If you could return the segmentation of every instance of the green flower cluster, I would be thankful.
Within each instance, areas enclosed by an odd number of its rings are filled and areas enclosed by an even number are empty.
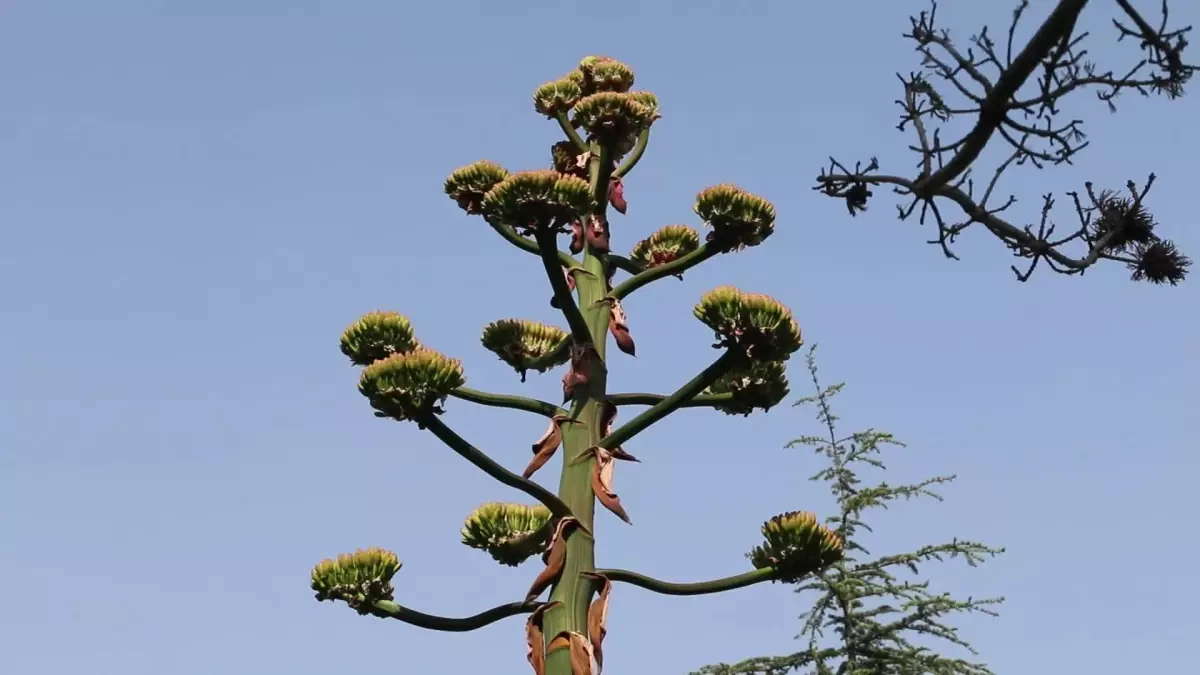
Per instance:
[[[760,244],[774,232],[776,213],[774,206],[765,199],[729,184],[721,184],[704,189],[698,194],[693,208],[695,213],[712,228],[711,241],[726,250],[735,250]]]
[[[751,359],[762,361],[786,361],[802,344],[801,332],[789,309],[769,296],[742,292],[734,287],[723,286],[706,293],[694,309],[694,315],[715,331],[719,341],[717,346],[739,348]]]
[[[698,249],[700,244],[699,235],[694,229],[684,225],[666,225],[636,244],[631,253],[631,260],[647,268],[656,267],[676,260]]]
[[[777,571],[780,581],[793,582],[804,576],[815,572],[841,559],[844,554],[842,539],[835,532],[819,523],[815,515],[809,512],[794,511],[775,516],[763,524],[761,531],[765,541],[762,545],[756,547],[747,555],[756,569],[772,568]]]
[[[369,313],[358,319],[345,330],[340,340],[341,351],[356,365],[364,366],[396,354],[408,353],[417,347],[412,326],[407,318],[395,312],[377,311]]]
[[[444,192],[469,214],[476,215],[481,214],[484,196],[496,185],[508,177],[510,172],[497,164],[486,160],[482,160],[453,171],[444,183]]]
[[[326,559],[317,564],[311,572],[311,587],[315,592],[317,601],[342,600],[363,612],[375,601],[392,600],[394,591],[391,581],[402,565],[395,553],[382,548],[372,547],[349,554],[341,554],[335,559]]]
[[[379,417],[388,417],[401,421],[420,421],[425,415],[440,413],[440,405],[453,390],[466,384],[461,363],[429,348],[421,347],[408,353],[396,354],[371,364],[362,371],[359,382],[359,391],[367,397]]]
[[[747,366],[738,368],[728,373],[708,388],[705,393],[718,395],[727,394],[731,395],[731,401],[713,407],[731,415],[749,415],[757,408],[766,411],[780,403],[789,393],[789,386],[786,378],[784,361],[752,361]]]
[[[588,182],[576,176],[563,174],[553,170],[518,171],[495,185],[483,198],[482,210],[485,215],[523,230],[546,229],[555,226],[562,226],[581,218],[591,210],[592,199]]]
[[[517,371],[524,378],[527,371],[532,369],[542,372],[566,363],[570,357],[569,350],[563,348],[570,338],[568,333],[559,328],[533,321],[513,319],[505,319],[490,323],[484,328],[481,340],[483,346]]]
[[[475,509],[467,518],[461,531],[463,544],[489,553],[496,561],[509,566],[517,566],[532,556],[545,551],[549,538],[547,529],[552,517],[550,510],[543,505],[529,505],[494,502],[488,502]]]

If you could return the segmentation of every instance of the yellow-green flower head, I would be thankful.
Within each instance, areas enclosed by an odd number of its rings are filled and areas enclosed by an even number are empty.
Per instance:
[[[655,121],[661,117],[660,110],[660,105],[656,95],[648,91],[636,91],[628,93],[630,97],[650,110]]]
[[[509,172],[497,164],[486,160],[482,160],[453,171],[444,183],[444,192],[457,202],[460,207],[469,214],[475,215],[480,213],[484,195],[497,184],[509,176]]]
[[[835,532],[821,524],[813,513],[797,511],[774,516],[762,526],[763,544],[754,548],[748,556],[756,569],[773,568],[778,572],[780,581],[793,582],[842,559],[844,553],[842,540]]]
[[[493,187],[484,197],[482,210],[488,217],[495,218],[506,224],[525,229],[542,228],[565,224],[579,219],[591,210],[591,194],[588,182],[578,177],[563,174],[553,170],[519,171]]]
[[[784,361],[752,361],[748,366],[736,369],[728,373],[708,388],[706,394],[729,394],[733,399],[729,402],[714,407],[730,415],[749,415],[756,408],[766,411],[780,403],[789,393],[789,385],[786,378]]]
[[[634,95],[626,93],[608,92],[600,92],[582,98],[575,106],[573,122],[594,137],[609,139],[621,139],[638,133],[652,124],[656,118],[656,111],[638,100]]]
[[[523,376],[530,368],[542,372],[566,363],[570,356],[569,350],[560,349],[570,338],[568,333],[559,328],[533,321],[513,319],[505,319],[490,323],[484,329],[481,340],[484,347],[493,353]]]
[[[554,118],[559,112],[564,113],[570,110],[582,96],[582,91],[579,83],[568,78],[563,78],[542,85],[537,88],[533,96],[535,110],[549,118]]]
[[[699,235],[694,229],[684,225],[667,225],[654,232],[651,236],[637,243],[631,254],[631,259],[648,269],[672,262],[698,249],[700,244]]]
[[[475,509],[467,518],[461,531],[462,541],[465,545],[488,552],[495,560],[505,565],[516,566],[533,556],[545,551],[549,538],[547,528],[553,514],[543,505],[529,505],[494,502],[488,502]]]
[[[730,184],[721,184],[704,189],[697,195],[694,210],[712,229],[709,241],[725,250],[735,250],[760,244],[774,232],[776,213],[774,206],[768,201]]]
[[[605,92],[614,92],[621,93],[628,92],[633,86],[635,79],[635,75],[632,69],[624,63],[607,57],[597,56],[588,56],[581,60],[578,69],[583,75],[583,79],[588,93]]]
[[[746,293],[728,285],[706,293],[694,309],[694,315],[716,333],[719,343],[714,346],[741,349],[750,359],[760,361],[785,361],[803,344],[800,329],[789,309],[767,295]]]
[[[412,351],[417,345],[411,324],[407,318],[395,312],[377,311],[366,314],[351,324],[343,333],[340,340],[340,349],[355,365],[364,366],[397,353],[406,353]]]
[[[396,554],[385,549],[373,547],[356,551],[350,554],[341,554],[335,559],[323,560],[314,567],[311,574],[311,587],[315,592],[317,601],[332,600],[342,600],[356,608],[365,608],[375,601],[392,600],[394,591],[391,581],[402,565]]]
[[[419,347],[411,352],[394,354],[384,359],[373,362],[362,371],[358,389],[369,401],[379,417],[390,417],[399,421],[419,420],[426,415],[440,413],[440,405],[453,390],[466,384],[461,362],[426,347]]]

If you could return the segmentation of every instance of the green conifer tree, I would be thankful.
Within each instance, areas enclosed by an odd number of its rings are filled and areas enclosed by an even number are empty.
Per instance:
[[[948,594],[935,592],[922,573],[922,564],[958,557],[972,567],[1004,551],[981,543],[956,539],[946,543],[923,546],[909,552],[875,556],[865,543],[873,531],[866,519],[871,512],[896,501],[924,497],[942,500],[933,488],[954,480],[954,476],[935,476],[913,484],[865,483],[861,472],[885,470],[881,455],[887,446],[904,446],[890,434],[872,429],[841,436],[829,401],[844,388],[844,383],[821,387],[813,347],[807,353],[807,363],[816,394],[799,400],[796,405],[815,405],[822,433],[795,439],[786,447],[811,446],[825,461],[825,466],[810,479],[827,485],[839,508],[825,523],[844,540],[845,558],[822,571],[805,578],[796,589],[798,593],[816,592],[811,608],[804,615],[800,638],[808,641],[803,650],[784,656],[752,658],[739,663],[707,666],[691,675],[782,675],[789,673],[820,675],[991,675],[983,663],[943,655],[935,648],[949,642],[974,655],[974,651],[949,620],[962,612],[995,615],[993,608],[1003,598],[957,599]]]

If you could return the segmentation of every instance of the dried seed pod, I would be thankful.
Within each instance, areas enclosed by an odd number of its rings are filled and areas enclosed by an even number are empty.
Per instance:
[[[494,502],[488,502],[475,509],[467,518],[461,531],[463,544],[489,553],[496,561],[508,566],[516,566],[533,556],[543,553],[547,548],[552,513],[543,505],[530,505]]]
[[[498,164],[486,160],[482,160],[453,171],[444,183],[444,192],[457,202],[460,207],[469,214],[476,215],[482,213],[482,206],[485,194],[496,185],[509,177],[509,172]]]
[[[693,208],[695,213],[712,228],[708,241],[724,250],[736,250],[760,244],[774,232],[776,213],[774,206],[768,201],[730,184],[721,184],[704,189],[698,194]]]
[[[396,354],[374,362],[363,370],[359,382],[359,391],[367,398],[379,417],[388,417],[401,421],[420,420],[424,415],[441,413],[440,405],[453,390],[465,384],[461,363],[429,348],[421,347],[408,353]]]
[[[729,286],[723,286],[706,293],[694,309],[694,316],[714,330],[718,340],[717,347],[736,348],[741,350],[751,359],[764,361],[787,360],[803,343],[800,329],[789,309],[767,295],[746,293]]]
[[[620,177],[615,177],[611,179],[609,189],[609,201],[615,210],[622,214],[626,214],[627,210],[627,202],[624,195],[624,184]]]
[[[806,575],[817,571],[841,559],[844,554],[843,542],[836,532],[819,523],[815,515],[809,512],[794,511],[775,516],[763,524],[761,531],[765,541],[762,545],[756,547],[747,555],[756,569],[772,568],[776,570],[781,581],[793,582]]]
[[[417,345],[412,326],[407,318],[395,312],[376,311],[364,315],[349,326],[343,333],[340,340],[340,350],[356,365],[365,366],[394,354],[411,352]]]
[[[613,298],[608,301],[610,305],[610,314],[609,329],[619,349],[623,352],[632,356],[636,356],[636,345],[629,331],[628,320],[619,300]]]
[[[391,581],[402,565],[395,553],[382,548],[372,547],[321,561],[311,571],[311,586],[318,601],[341,600],[363,613],[376,601],[392,600],[394,591]]]

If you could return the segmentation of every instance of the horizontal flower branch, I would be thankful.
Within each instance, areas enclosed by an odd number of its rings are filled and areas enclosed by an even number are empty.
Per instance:
[[[489,218],[487,223],[505,239],[518,248],[535,255],[541,255],[541,249],[535,241],[520,235],[512,227]],[[571,269],[581,268],[579,261],[565,251],[557,250],[556,257],[564,268]]]
[[[668,398],[666,395],[648,393],[635,392],[608,395],[607,401],[612,404],[618,406],[638,405],[651,406],[658,404]],[[734,401],[734,393],[723,393],[719,394],[698,395],[691,399],[679,404],[678,408],[712,407],[727,404]]]
[[[598,576],[602,576],[614,582],[623,582],[665,595],[680,596],[690,596],[712,594],[741,588],[776,579],[778,575],[774,568],[763,568],[732,576],[703,582],[683,583],[668,582],[626,570],[616,569],[597,569],[594,574]]]
[[[602,439],[599,446],[609,450],[616,448],[681,407],[685,403],[695,398],[745,358],[743,353],[734,349],[728,349],[718,358],[698,375],[675,392],[659,401]]]
[[[392,618],[425,629],[447,632],[464,632],[473,631],[509,617],[532,613],[543,603],[536,602],[515,602],[497,606],[475,615],[462,618],[450,618],[427,614],[407,608],[392,601],[378,600],[363,607],[368,613],[381,618]]]
[[[460,387],[450,392],[450,396],[463,400],[486,406],[505,408],[529,412],[551,418],[557,415],[565,414],[565,410],[548,402],[521,396],[492,393],[464,387]]]
[[[680,274],[720,253],[717,248],[704,244],[695,250],[671,262],[646,269],[634,275],[614,288],[609,295],[617,300],[621,300],[642,287],[664,277]]]

